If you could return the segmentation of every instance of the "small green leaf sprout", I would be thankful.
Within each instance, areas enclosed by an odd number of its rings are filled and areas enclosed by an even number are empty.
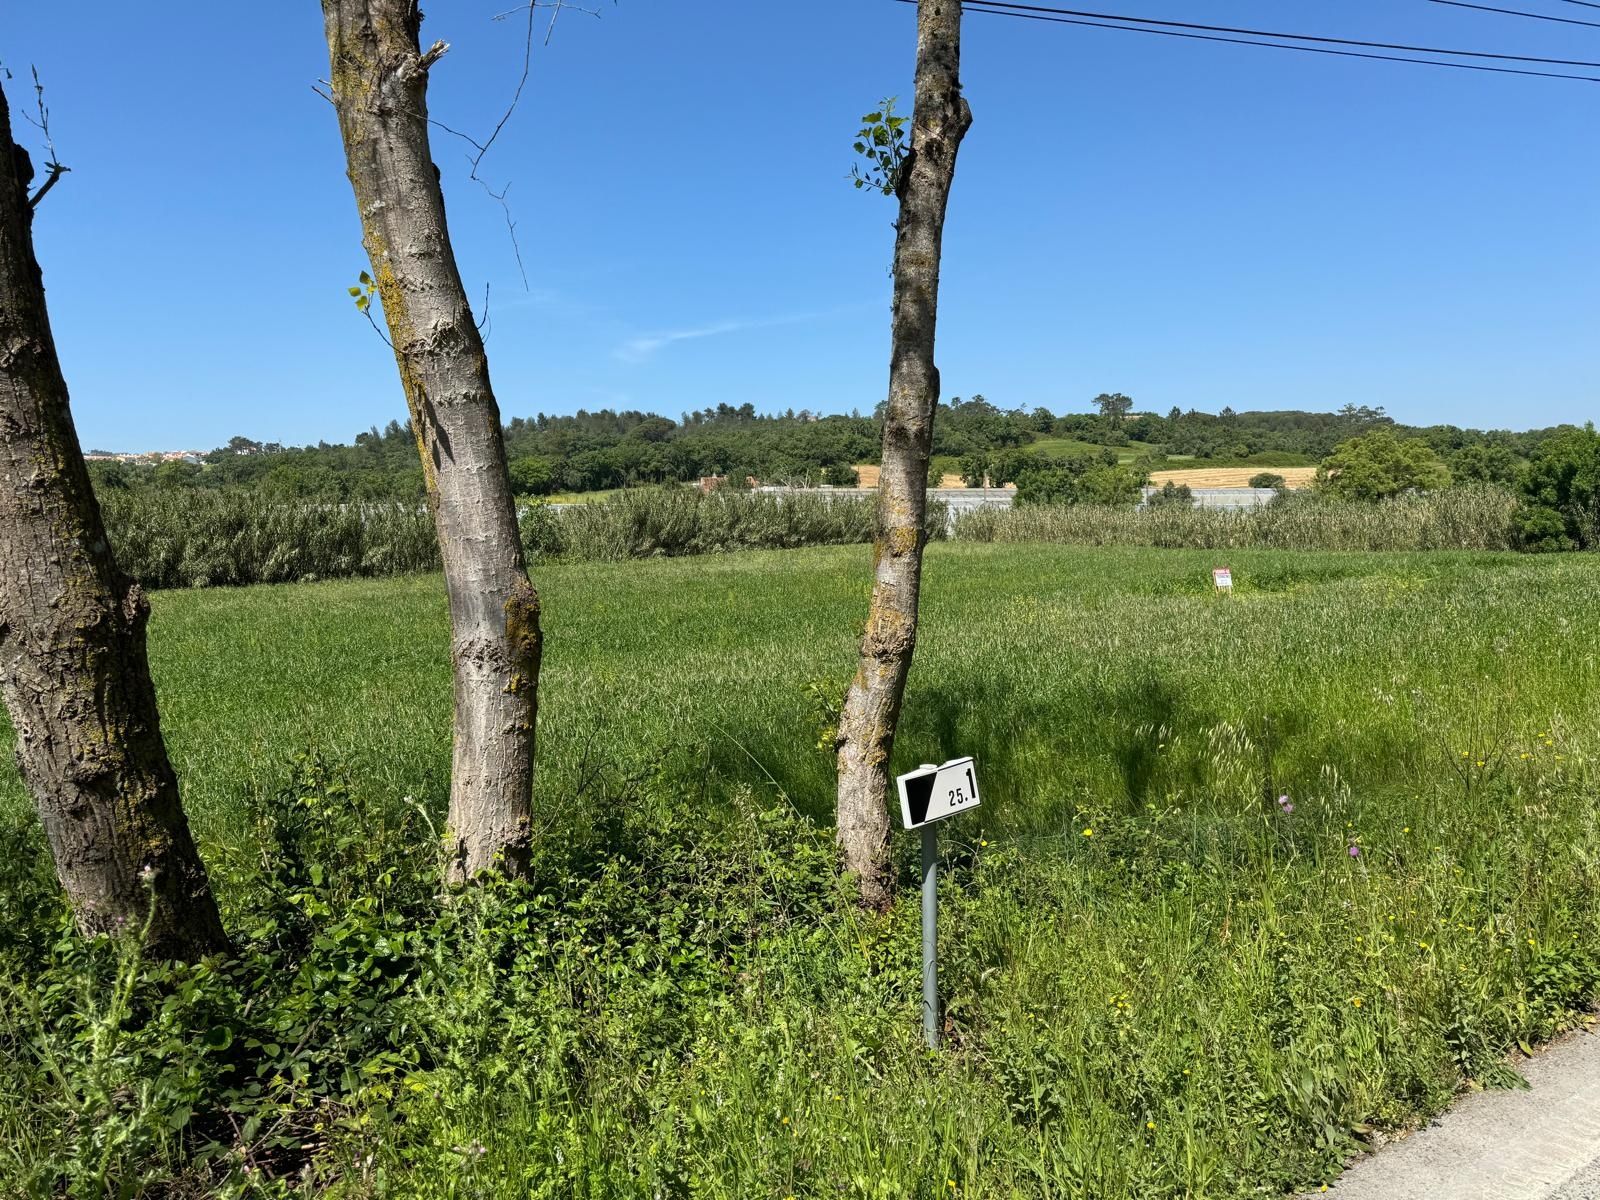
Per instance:
[[[889,197],[895,194],[910,153],[909,135],[905,128],[908,118],[894,114],[895,97],[889,97],[881,102],[880,110],[865,114],[852,149],[866,161],[854,165],[849,177],[856,189],[870,188]]]

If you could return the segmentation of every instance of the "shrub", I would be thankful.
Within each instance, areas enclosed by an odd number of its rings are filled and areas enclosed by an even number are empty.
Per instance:
[[[1259,489],[1268,489],[1283,490],[1286,486],[1285,477],[1280,474],[1264,471],[1251,476],[1247,483],[1249,487]]]
[[[1021,505],[1050,504],[1134,504],[1139,500],[1141,477],[1128,467],[1116,465],[1114,452],[1105,451],[1112,461],[1108,463],[1102,458],[1075,457],[1071,458],[1022,457],[1015,459],[1015,470],[1004,473],[1017,483],[1016,502]],[[994,481],[999,484],[1003,477],[996,474]]]
[[[1159,488],[1154,490],[1144,498],[1145,507],[1177,506],[1182,507],[1192,507],[1194,502],[1192,492],[1189,486],[1168,480]]]
[[[528,563],[558,559],[565,553],[566,545],[563,522],[559,510],[547,503],[539,502],[519,507],[518,516],[521,538]]]
[[[1600,435],[1591,424],[1583,429],[1571,429],[1545,442],[1524,473],[1520,489],[1527,505],[1519,520],[1519,535],[1523,545],[1533,551],[1600,548]]]
[[[508,472],[513,492],[519,496],[547,494],[555,489],[556,473],[554,465],[544,457],[529,455],[512,460],[508,465]]]
[[[1409,493],[1433,491],[1449,483],[1449,474],[1427,443],[1419,438],[1401,438],[1389,429],[1380,429],[1342,442],[1319,467],[1316,479],[1317,487],[1340,499],[1368,501],[1387,499]]]

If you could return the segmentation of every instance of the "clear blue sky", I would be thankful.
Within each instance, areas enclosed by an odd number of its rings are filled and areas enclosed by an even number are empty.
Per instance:
[[[968,14],[963,77],[977,120],[962,151],[948,229],[939,353],[947,396],[981,392],[999,404],[1081,409],[1101,390],[1127,391],[1143,409],[1383,406],[1400,420],[1519,427],[1591,419],[1600,405],[1600,86],[1371,63],[1009,20]],[[846,184],[857,118],[887,93],[910,99],[915,11],[890,0],[797,4],[763,0],[600,0],[603,19],[565,14],[484,173],[510,189],[532,290],[523,290],[498,206],[467,180],[461,144],[436,136],[458,253],[470,291],[492,285],[491,367],[505,416],[613,406],[678,413],[714,403],[868,412],[885,391],[892,204]],[[310,86],[328,72],[315,0],[77,5],[17,0],[0,30],[14,112],[28,102],[27,67],[41,69],[67,177],[40,210],[36,230],[58,339],[86,448],[211,448],[235,433],[288,443],[338,440],[405,414],[391,358],[345,294],[365,262],[332,112]],[[1600,32],[1399,0],[1105,0],[1109,11],[1600,61]],[[454,46],[433,74],[433,113],[458,128],[488,129],[513,88],[522,52],[518,23],[490,19],[514,0],[434,0],[424,33]],[[1512,4],[1583,17],[1591,11],[1549,0]]]

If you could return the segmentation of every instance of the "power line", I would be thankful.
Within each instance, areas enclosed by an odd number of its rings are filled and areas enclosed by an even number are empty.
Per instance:
[[[1467,0],[1429,0],[1429,2],[1457,7],[1552,22],[1596,28],[1600,28],[1600,22],[1588,21],[1571,18],[1564,18],[1551,15],[1467,2]],[[1600,4],[1593,7],[1600,8]]]
[[[1600,3],[1595,3],[1590,0],[1564,0],[1566,2],[1589,8],[1600,9]]]
[[[1568,60],[1479,51],[1444,49],[1432,47],[1220,26],[1069,9],[999,0],[968,0],[969,5],[981,5],[985,8],[1127,23],[1137,25],[1285,40],[1429,54],[1576,67],[1600,68],[1600,61]]]
[[[971,11],[991,15],[1192,40],[1295,51],[1315,54],[1502,74],[1600,83],[1600,77],[1512,68],[1333,49],[1144,27],[990,8],[973,7]],[[900,3],[915,5],[919,0],[895,0]],[[979,4],[986,0],[964,0],[968,5]]]

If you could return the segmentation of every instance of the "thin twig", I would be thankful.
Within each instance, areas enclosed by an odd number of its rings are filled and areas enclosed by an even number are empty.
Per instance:
[[[23,118],[40,130],[44,137],[47,155],[46,167],[49,173],[44,183],[28,202],[30,210],[36,208],[46,195],[70,168],[60,163],[49,127],[49,113],[44,101],[44,89],[36,67],[32,67],[32,74],[38,114],[36,118],[23,111]]]
[[[485,287],[485,297],[483,305],[483,314],[480,320],[476,322],[476,327],[486,343],[488,336],[485,332],[490,316],[489,307],[490,285],[486,280]]]
[[[370,304],[361,311],[381,340],[392,350],[394,349],[392,341],[377,324],[371,313],[371,305]]]
[[[529,284],[515,229],[515,224],[506,197],[510,185],[509,181],[498,194],[477,174],[482,162],[517,108],[530,76],[536,24],[536,10],[544,6],[553,10],[542,44],[549,46],[556,22],[563,10],[571,8],[599,18],[599,11],[575,5],[568,0],[527,0],[527,5],[496,14],[493,19],[499,21],[523,11],[527,14],[523,64],[512,98],[487,139],[481,143],[449,127],[440,125],[447,131],[469,142],[477,152],[470,157],[471,167],[469,178],[482,186],[487,193],[501,205],[525,290],[529,290]]]
[[[524,286],[525,291],[530,290],[524,262],[520,252],[520,246],[516,233],[516,224],[506,197],[511,185],[510,181],[497,193],[481,178],[473,176],[480,184],[490,197],[497,201],[502,208],[508,232],[513,248],[514,254]]]

